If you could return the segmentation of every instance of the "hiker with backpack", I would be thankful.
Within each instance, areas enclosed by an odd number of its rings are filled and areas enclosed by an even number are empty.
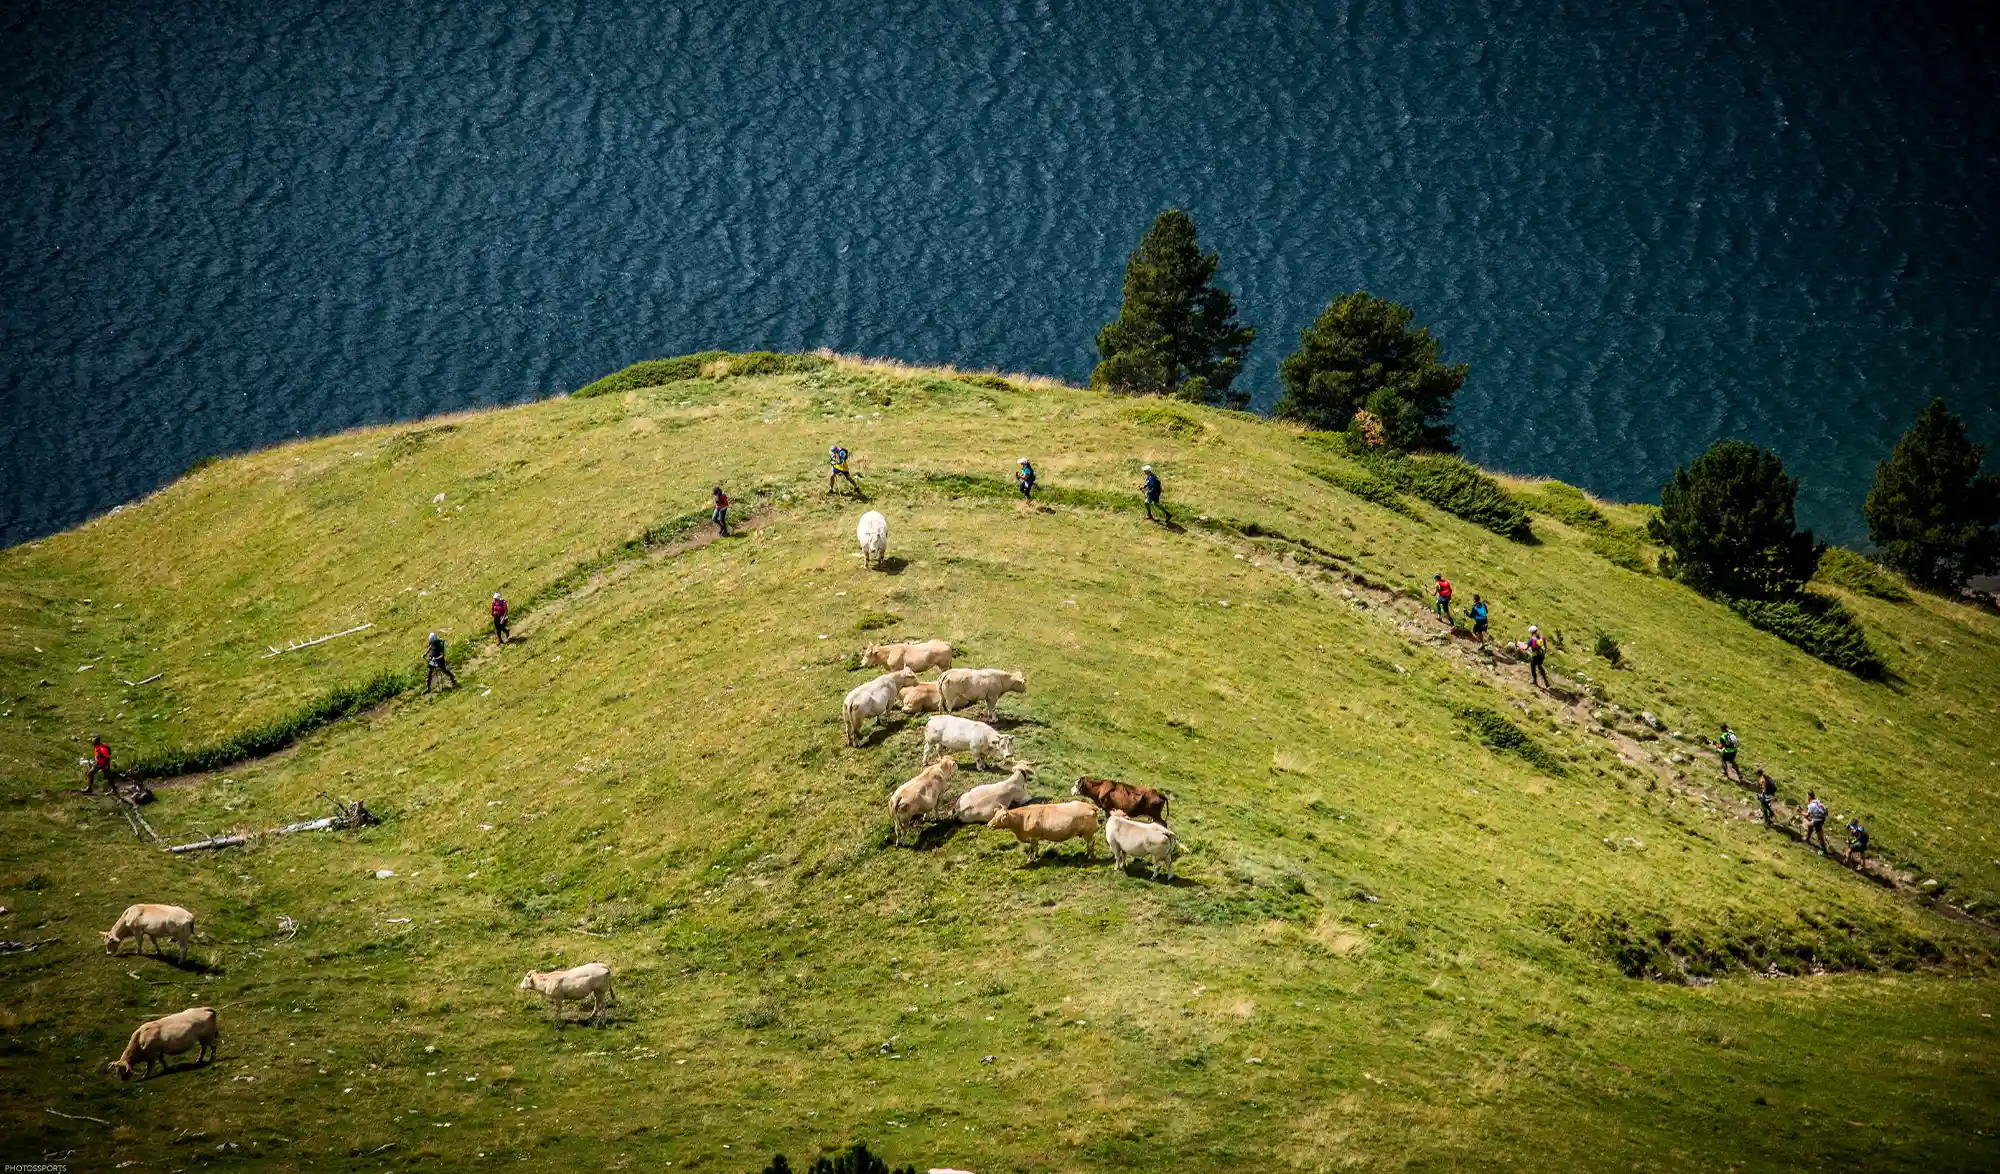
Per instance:
[[[1486,642],[1489,618],[1489,607],[1479,594],[1475,593],[1474,600],[1469,612],[1473,627],[1473,633],[1482,647]]]
[[[427,671],[426,694],[431,692],[437,674],[441,672],[455,689],[458,683],[452,671],[446,662],[446,643],[434,630],[428,637],[426,653]]]
[[[1767,829],[1773,824],[1773,804],[1776,794],[1775,783],[1760,765],[1756,782],[1756,796],[1762,812],[1762,822]]]
[[[1710,744],[1718,753],[1721,761],[1722,777],[1726,780],[1730,778],[1733,770],[1735,779],[1739,783],[1744,781],[1737,759],[1739,740],[1728,724],[1723,723],[1718,741]]]
[[[1529,639],[1519,647],[1528,653],[1531,672],[1531,686],[1539,681],[1540,686],[1545,689],[1550,689],[1549,677],[1544,666],[1547,646],[1545,638],[1541,635],[1537,626],[1531,625],[1529,629]]]
[[[845,478],[857,497],[861,495],[861,491],[855,479],[848,469],[849,452],[843,447],[836,444],[829,449],[829,464],[830,468],[828,493],[833,494],[837,478]]]
[[[112,770],[110,749],[100,736],[92,736],[93,747],[91,764],[86,777],[86,793],[93,792],[95,779],[101,774],[105,777],[108,789],[113,789],[114,779]]]
[[[1149,463],[1141,468],[1144,475],[1143,491],[1146,514],[1149,520],[1160,520],[1154,518],[1153,510],[1156,505],[1159,509],[1166,523],[1172,524],[1171,512],[1161,503],[1162,483]]]
[[[1810,847],[1817,838],[1819,854],[1823,857],[1829,854],[1824,835],[1824,825],[1828,814],[1826,806],[1817,796],[1815,792],[1809,791],[1807,804],[1802,814],[1805,830],[1804,843]]]
[[[1018,467],[1015,474],[1018,488],[1025,500],[1031,500],[1036,481],[1036,473],[1028,457],[1019,458]]]
[[[500,593],[496,592],[492,597],[491,608],[491,615],[496,638],[496,644],[506,644],[510,634],[509,606]]]
[[[1860,867],[1865,870],[1866,864],[1866,853],[1869,843],[1869,834],[1857,819],[1851,817],[1846,825],[1849,834],[1848,847],[1843,862],[1851,867],[1856,865],[1857,859]]]
[[[1454,626],[1451,614],[1452,587],[1449,581],[1441,574],[1434,575],[1435,585],[1434,611],[1450,627]]]
[[[719,537],[727,537],[728,533],[726,517],[729,504],[729,500],[719,485],[712,488],[712,519],[716,526]]]

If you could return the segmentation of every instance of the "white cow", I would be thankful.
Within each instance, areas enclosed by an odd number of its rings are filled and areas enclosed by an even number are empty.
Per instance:
[[[956,774],[958,767],[955,759],[948,755],[923,768],[918,775],[897,787],[889,802],[895,833],[895,843],[902,845],[920,818],[934,814],[947,782]]]
[[[1034,769],[1030,763],[1018,762],[1013,765],[1013,773],[1002,782],[985,784],[971,788],[959,796],[956,802],[954,816],[961,823],[985,824],[998,812],[1026,802],[1030,797],[1027,782],[1033,778]]]
[[[107,953],[116,955],[124,940],[135,940],[137,950],[142,954],[146,938],[152,938],[156,953],[161,953],[161,941],[172,940],[179,944],[181,962],[186,961],[189,942],[195,930],[195,918],[191,912],[182,907],[160,904],[136,904],[127,908],[109,931],[103,932]]]
[[[997,717],[997,701],[1006,694],[1016,692],[1026,695],[1027,689],[1024,673],[993,669],[964,669],[954,668],[941,673],[938,682],[939,691],[946,712],[952,712],[974,702],[985,702],[988,721]]]
[[[1114,868],[1123,873],[1130,858],[1151,861],[1153,878],[1158,879],[1164,862],[1167,880],[1171,880],[1174,855],[1177,847],[1177,835],[1163,825],[1129,819],[1121,813],[1114,811],[1109,814],[1104,833],[1113,859]]]
[[[949,715],[939,715],[929,719],[927,723],[921,762],[928,763],[940,753],[971,753],[976,767],[982,768],[990,755],[1003,764],[1013,759],[1014,736],[1001,734],[988,724]]]
[[[843,704],[843,726],[846,746],[858,745],[862,723],[870,719],[878,719],[897,707],[902,689],[914,687],[918,682],[917,674],[909,669],[902,669],[880,676],[847,692]]]
[[[560,1021],[563,1002],[579,1001],[587,997],[595,998],[595,1018],[601,1022],[608,1001],[612,998],[612,971],[608,965],[600,962],[589,962],[563,971],[529,971],[516,989],[538,991],[551,1002],[553,1016]]]
[[[887,544],[887,521],[879,511],[870,511],[862,515],[857,525],[856,534],[864,559],[864,569],[874,565],[879,566],[886,554]]]

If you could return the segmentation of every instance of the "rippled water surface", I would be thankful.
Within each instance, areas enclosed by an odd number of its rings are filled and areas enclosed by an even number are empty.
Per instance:
[[[1612,496],[1651,499],[1671,468],[1723,434],[1774,445],[1803,478],[1806,521],[1852,541],[1871,469],[1923,400],[1944,394],[1986,441],[2000,440],[1995,346],[2000,227],[2000,35],[1991,8],[1761,2],[1185,4],[662,4],[50,3],[31,0],[0,15],[0,164],[4,164],[0,393],[5,410],[0,536],[10,543],[72,523],[169,480],[198,457],[366,423],[558,393],[635,359],[704,348],[833,349],[1086,378],[1096,326],[1115,311],[1123,256],[1159,207],[1190,208],[1260,339],[1247,378],[1261,405],[1275,397],[1275,364],[1327,297],[1362,286],[1411,303],[1473,372],[1456,415],[1465,449],[1482,463],[1570,479]]]

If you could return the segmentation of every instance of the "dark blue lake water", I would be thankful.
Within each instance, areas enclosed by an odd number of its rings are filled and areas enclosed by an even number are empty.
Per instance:
[[[361,424],[560,393],[630,360],[699,349],[816,348],[1087,378],[1096,327],[1116,310],[1123,257],[1161,206],[1188,207],[1260,338],[1246,379],[1261,406],[1275,398],[1277,361],[1328,297],[1359,286],[1406,301],[1473,370],[1456,415],[1467,454],[1494,467],[1557,476],[1621,498],[1652,499],[1671,468],[1723,435],[1770,444],[1803,479],[1806,522],[1853,542],[1871,469],[1924,400],[1943,394],[1987,442],[1999,440],[2000,28],[1994,6],[1731,2],[959,3],[425,5],[284,0],[203,5],[26,0],[0,14],[2,538],[10,543],[72,523],[169,480],[196,458]]]

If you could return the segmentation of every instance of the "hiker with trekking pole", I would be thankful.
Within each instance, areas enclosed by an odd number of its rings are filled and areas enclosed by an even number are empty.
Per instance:
[[[1761,809],[1763,825],[1767,828],[1771,827],[1773,822],[1773,804],[1776,794],[1776,784],[1760,765],[1756,782],[1756,796]]]
[[[434,631],[429,634],[426,650],[427,676],[425,693],[431,693],[437,674],[441,672],[455,689],[458,685],[456,678],[446,661],[446,642]]]
[[[1540,633],[1538,626],[1530,625],[1529,632],[1529,639],[1515,647],[1528,654],[1531,673],[1531,686],[1538,682],[1544,690],[1551,688],[1544,664],[1547,646],[1546,640]]]
[[[862,495],[859,485],[849,470],[849,451],[837,444],[829,449],[829,464],[830,468],[828,494],[833,494],[837,479],[845,478],[857,497]]]
[[[1858,865],[1860,870],[1866,870],[1866,854],[1869,843],[1869,834],[1861,824],[1857,818],[1850,818],[1846,826],[1849,834],[1848,847],[1843,862],[1852,868]]]
[[[493,596],[490,609],[496,638],[496,644],[506,644],[510,634],[509,608],[507,602],[497,591]]]

